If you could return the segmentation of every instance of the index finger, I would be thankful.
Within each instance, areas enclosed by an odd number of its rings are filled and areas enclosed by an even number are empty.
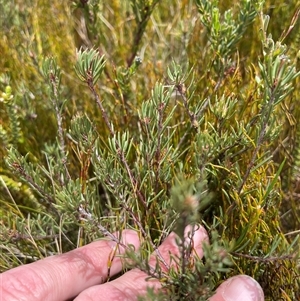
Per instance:
[[[0,275],[0,290],[3,300],[10,301],[22,300],[23,301],[53,301],[66,300],[77,295],[86,288],[103,282],[107,276],[109,266],[108,262],[116,250],[117,255],[121,255],[125,253],[125,249],[119,245],[115,250],[117,244],[111,240],[100,240],[64,254],[46,258],[42,260],[10,270]],[[127,246],[130,244],[139,249],[140,243],[136,232],[132,230],[122,230],[121,242]],[[109,272],[113,275],[121,271],[122,265],[120,256],[114,256]]]

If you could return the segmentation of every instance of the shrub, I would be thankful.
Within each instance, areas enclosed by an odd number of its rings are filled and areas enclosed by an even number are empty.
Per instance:
[[[239,273],[245,273],[257,279],[263,287],[267,300],[296,300],[299,296],[299,180],[299,109],[296,102],[299,97],[299,7],[296,2],[239,0],[236,5],[228,1],[181,1],[113,0],[108,4],[101,1],[74,1],[70,4],[58,1],[16,1],[9,3],[1,0],[3,36],[0,41],[2,50],[1,65],[1,155],[4,159],[1,168],[1,271],[51,255],[68,251],[124,228],[134,228],[143,238],[142,252],[129,255],[137,266],[163,281],[172,300],[205,300],[224,279]],[[193,270],[183,258],[178,271],[163,275],[160,270],[153,272],[146,263],[148,257],[172,230],[182,236],[186,224],[205,224],[211,238],[211,245],[205,248],[205,262],[196,261]],[[164,301],[167,296],[155,296]],[[154,298],[152,291],[148,298]]]

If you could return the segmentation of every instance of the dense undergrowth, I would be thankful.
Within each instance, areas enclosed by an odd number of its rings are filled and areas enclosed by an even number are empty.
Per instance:
[[[1,271],[51,255],[65,252],[125,228],[137,229],[144,241],[140,255],[129,254],[139,267],[152,274],[145,262],[151,253],[173,229],[181,236],[184,225],[198,223],[204,224],[211,238],[211,246],[205,250],[205,262],[196,262],[192,269],[187,261],[182,264],[183,269],[163,276],[171,300],[205,300],[224,279],[242,273],[253,276],[263,287],[267,300],[298,300],[300,296],[299,251],[300,207],[300,134],[299,77],[300,55],[299,5],[297,1],[219,1],[192,0],[178,1],[141,0],[81,1],[0,1],[2,35],[0,39],[1,137],[0,156],[1,206],[0,267]],[[157,300],[167,300],[167,296],[156,296]]]

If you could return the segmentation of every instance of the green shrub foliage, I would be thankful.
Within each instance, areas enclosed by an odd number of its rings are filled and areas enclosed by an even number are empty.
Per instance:
[[[161,281],[166,288],[166,294],[147,293],[146,300],[206,300],[224,279],[240,273],[248,274],[258,280],[264,290],[267,300],[296,300],[300,299],[299,248],[300,211],[299,182],[300,167],[299,86],[299,3],[295,1],[264,0],[217,1],[196,0],[174,1],[147,0],[75,1],[0,1],[2,35],[0,39],[1,138],[0,197],[1,204],[0,267],[2,271],[55,254],[68,251],[104,236],[116,239],[112,233],[129,227],[138,231],[143,241],[141,251],[137,253],[127,252],[133,264]],[[204,248],[205,262],[197,259],[192,263],[184,256],[178,260],[180,268],[165,273],[157,267],[153,269],[147,263],[148,257],[172,230],[182,237],[187,224],[206,226],[212,242]],[[190,247],[178,243],[183,256],[190,251]],[[157,261],[162,260],[157,251]]]

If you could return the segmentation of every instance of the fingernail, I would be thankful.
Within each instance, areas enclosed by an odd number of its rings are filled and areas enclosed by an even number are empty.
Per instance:
[[[203,242],[209,243],[209,240],[207,232],[204,228],[203,226],[199,226],[199,228],[195,228],[195,226],[188,225],[185,229],[184,234],[184,242],[186,246],[190,246],[192,240],[194,246],[196,250],[199,257],[201,258],[203,257],[203,253],[202,246]],[[178,237],[173,231],[167,238],[166,240],[170,240],[170,245],[175,246],[173,247],[178,247]]]
[[[258,282],[251,277],[246,275],[238,275],[229,279],[223,283],[217,290],[216,295],[221,294],[224,301],[264,301],[264,294],[262,289]]]
[[[134,246],[135,250],[139,249],[140,245],[140,241],[137,232],[133,230],[132,230],[127,229],[123,231],[122,237],[122,241],[126,246],[130,245]]]
[[[121,243],[127,246],[131,245],[135,246],[134,247],[136,251],[139,247],[140,245],[140,242],[136,231],[125,229],[127,230],[123,230],[121,238]],[[108,240],[108,245],[113,249],[117,247],[121,250],[123,251],[124,249],[122,246],[117,243],[115,242],[117,241],[110,240],[109,242]],[[118,236],[120,235],[117,233],[113,234],[116,235],[116,239],[119,240]]]
[[[193,240],[194,247],[200,259],[201,258],[202,258],[204,254],[203,253],[203,243],[209,243],[209,240],[207,232],[203,226],[201,226],[195,231],[194,227],[189,226],[189,227],[186,228],[185,235],[189,237],[190,237],[190,234],[188,235],[189,232],[193,232],[192,240]],[[190,243],[190,239],[186,242]]]

